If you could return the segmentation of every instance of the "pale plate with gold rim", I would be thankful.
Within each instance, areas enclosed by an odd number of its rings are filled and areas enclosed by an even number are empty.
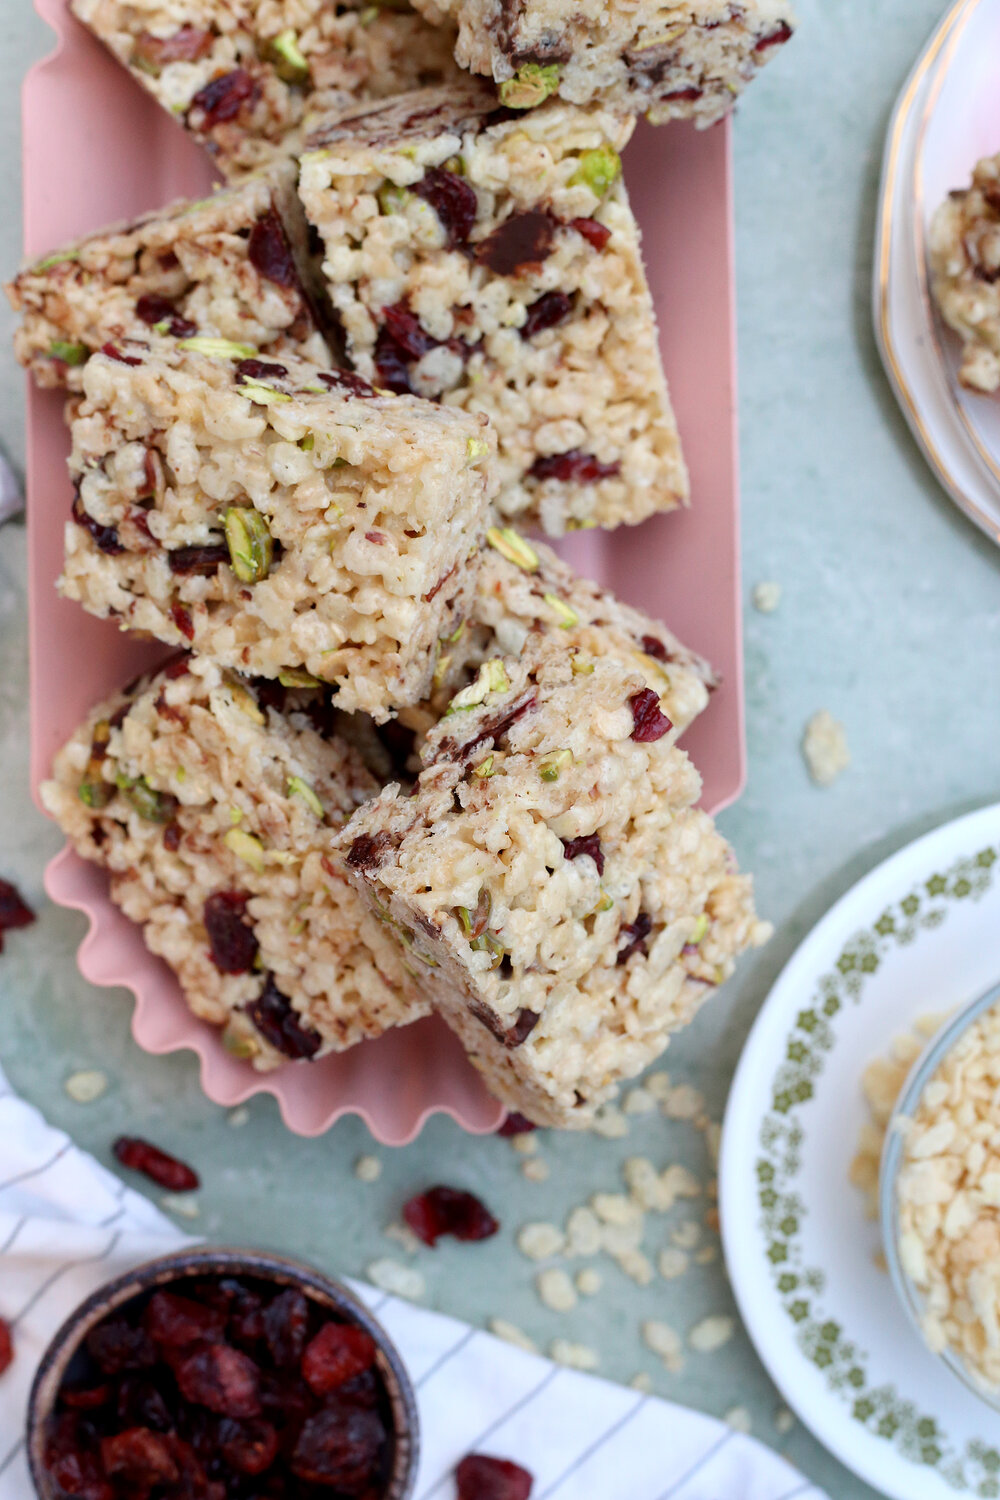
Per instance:
[[[995,1412],[971,1392],[926,1348],[878,1263],[880,1233],[847,1175],[866,1113],[860,1082],[864,1068],[923,1015],[950,1011],[970,1002],[994,981],[1000,947],[1000,803],[957,819],[902,849],[863,878],[824,917],[792,957],[763,1006],[742,1054],[725,1116],[719,1177],[722,1230],[728,1270],[745,1324],[761,1358],[787,1401],[814,1435],[861,1478],[896,1500],[993,1500],[1000,1495],[1000,1435]]]

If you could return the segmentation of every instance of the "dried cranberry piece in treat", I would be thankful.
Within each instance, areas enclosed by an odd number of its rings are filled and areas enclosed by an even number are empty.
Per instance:
[[[24,901],[17,889],[10,881],[0,878],[0,952],[3,952],[3,934],[7,931],[28,926],[36,921],[35,913]],[[0,1359],[2,1359],[2,1348],[0,1348]],[[4,1367],[0,1364],[0,1371]]]
[[[538,1128],[535,1123],[529,1120],[523,1115],[516,1111],[508,1114],[502,1125],[498,1129],[496,1133],[499,1137],[507,1138],[532,1132]]]
[[[408,366],[408,357],[405,351],[393,336],[387,327],[382,326],[379,330],[376,340],[374,355],[376,369],[380,385],[397,394],[413,393]]]
[[[259,96],[259,85],[245,69],[238,68],[212,79],[194,96],[188,111],[188,119],[193,128],[207,130],[233,119],[239,114],[245,105],[253,107]]]
[[[431,350],[438,346],[439,342],[425,331],[417,318],[404,300],[396,304],[383,307],[382,314],[385,324],[393,338],[409,359],[416,360]]]
[[[187,546],[171,550],[166,556],[172,573],[179,576],[213,576],[221,565],[230,563],[230,555],[228,547],[224,544],[208,544]]]
[[[310,1388],[318,1395],[322,1396],[341,1387],[348,1381],[370,1369],[376,1359],[376,1345],[370,1334],[360,1327],[330,1322],[323,1326],[308,1345],[302,1359],[302,1374]]]
[[[587,217],[580,217],[569,221],[568,227],[576,230],[595,249],[600,251],[605,248],[611,236],[611,231],[609,227],[595,219]]]
[[[414,1233],[427,1245],[434,1246],[441,1236],[450,1235],[461,1241],[470,1242],[489,1238],[499,1230],[499,1223],[479,1199],[467,1191],[453,1189],[446,1186],[436,1186],[409,1200],[403,1207],[404,1220]]]
[[[120,1383],[117,1396],[116,1409],[118,1420],[130,1426],[142,1426],[162,1432],[169,1431],[174,1424],[170,1409],[164,1395],[151,1378],[136,1376],[126,1376]]]
[[[658,695],[651,689],[647,688],[631,696],[629,701],[633,716],[634,726],[631,738],[638,743],[651,743],[660,739],[672,729],[672,722],[660,711]]]
[[[636,951],[645,955],[647,951],[645,940],[649,935],[652,929],[652,920],[646,912],[639,912],[634,923],[628,924],[623,924],[619,935],[626,935],[629,940],[624,948],[619,952],[616,962],[618,966],[623,965]]]
[[[12,1335],[9,1326],[4,1319],[0,1319],[0,1376],[12,1365],[14,1355]]]
[[[348,393],[363,398],[375,397],[376,391],[372,385],[354,372],[339,369],[319,373],[319,380],[333,390],[343,390]]]
[[[155,1485],[170,1483],[178,1479],[178,1469],[168,1438],[148,1428],[136,1427],[102,1439],[100,1446],[102,1465],[107,1476],[128,1485],[147,1491]]]
[[[74,497],[71,510],[73,520],[88,532],[100,550],[109,555],[117,555],[123,553],[125,549],[121,544],[116,527],[97,522],[85,509],[78,491]]]
[[[561,291],[551,291],[544,294],[527,308],[525,321],[520,330],[523,339],[531,338],[541,331],[558,326],[568,318],[572,310],[572,299]]]
[[[209,941],[212,961],[221,973],[235,975],[251,972],[258,950],[258,943],[253,929],[244,918],[250,893],[237,891],[221,891],[213,894],[204,902],[203,919]]]
[[[308,1336],[309,1306],[304,1294],[296,1288],[288,1288],[276,1296],[265,1310],[263,1317],[264,1336],[274,1364],[282,1369],[300,1363]]]
[[[260,1414],[260,1369],[248,1355],[224,1343],[205,1343],[191,1346],[173,1357],[172,1366],[179,1389],[185,1399],[220,1415],[241,1418],[254,1417]]]
[[[177,61],[198,61],[212,50],[214,39],[212,31],[186,24],[177,31],[167,37],[158,37],[146,31],[139,33],[134,44],[131,61],[134,66],[157,72],[166,64]]]
[[[52,1456],[46,1460],[46,1468],[56,1496],[71,1496],[81,1500],[113,1500],[114,1490],[100,1473],[96,1459],[92,1454],[79,1450],[69,1450]]]
[[[250,233],[247,246],[248,259],[264,278],[287,289],[300,287],[300,280],[292,252],[281,219],[272,207],[257,219]]]
[[[187,673],[191,659],[191,653],[183,651],[170,660],[162,670],[163,675],[169,679],[175,680],[183,676]]]
[[[534,1479],[530,1472],[510,1461],[481,1455],[469,1455],[460,1462],[455,1472],[459,1500],[530,1500]]]
[[[703,97],[703,90],[695,86],[690,86],[664,95],[659,96],[659,102],[694,102]]]
[[[306,1421],[298,1438],[291,1465],[293,1474],[301,1480],[353,1493],[376,1480],[387,1435],[381,1419],[375,1412],[344,1405],[332,1397],[321,1410]]]
[[[200,1178],[192,1168],[141,1138],[121,1137],[114,1142],[113,1151],[117,1160],[128,1169],[141,1172],[169,1192],[180,1193],[196,1190],[200,1185]]]
[[[170,615],[173,622],[182,635],[189,640],[193,640],[195,633],[193,619],[189,610],[176,600],[170,605]]]
[[[604,856],[598,835],[592,834],[562,841],[567,859],[575,859],[583,855],[588,855],[593,859],[596,866],[598,875],[602,875],[604,870]]]
[[[467,242],[474,226],[478,207],[478,200],[474,188],[459,174],[440,168],[429,168],[422,179],[411,187],[411,191],[426,201],[435,211],[445,231],[449,248],[454,248]]]
[[[271,1423],[261,1419],[241,1421],[225,1417],[218,1427],[218,1443],[222,1456],[229,1465],[239,1473],[254,1477],[264,1473],[274,1462],[278,1452],[278,1438],[276,1430]]]
[[[102,1373],[106,1375],[115,1375],[128,1371],[151,1369],[157,1362],[156,1349],[147,1333],[142,1328],[134,1328],[123,1318],[114,1318],[101,1323],[88,1334],[86,1341],[87,1350]]]
[[[169,1348],[179,1348],[203,1340],[212,1341],[223,1337],[226,1319],[223,1312],[164,1289],[154,1293],[144,1312],[144,1324],[149,1335],[157,1345]]]
[[[669,660],[668,650],[664,642],[658,638],[648,635],[642,635],[640,643],[645,653],[657,660],[665,662]]]
[[[537,457],[527,476],[541,480],[554,479],[567,482],[590,483],[617,476],[620,471],[620,462],[602,463],[594,455],[578,450],[571,450],[564,453]]]
[[[266,361],[254,358],[249,358],[240,361],[235,367],[237,385],[246,379],[259,380],[287,377],[288,373],[287,367],[279,363]]]
[[[166,323],[168,332],[173,336],[179,338],[191,337],[197,333],[197,325],[179,314],[173,302],[165,296],[153,293],[147,293],[140,297],[136,304],[136,314],[140,320],[150,326]]]
[[[772,47],[786,43],[794,35],[790,24],[781,21],[773,31],[759,40],[754,47],[754,52],[759,54]]]
[[[106,342],[101,348],[101,352],[107,357],[126,366],[137,367],[144,363],[141,357],[126,354],[112,342]]]
[[[498,275],[513,276],[538,266],[553,252],[559,221],[546,211],[534,209],[511,215],[473,248],[476,261]]]
[[[256,1028],[267,1041],[285,1056],[295,1060],[313,1058],[322,1045],[322,1039],[319,1034],[301,1022],[287,997],[277,987],[273,974],[268,974],[261,994],[258,999],[246,1007],[246,1011]]]

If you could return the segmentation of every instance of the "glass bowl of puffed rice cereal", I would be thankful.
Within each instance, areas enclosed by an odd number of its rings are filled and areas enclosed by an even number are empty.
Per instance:
[[[937,1030],[912,1067],[897,1098],[885,1138],[879,1173],[879,1214],[887,1266],[897,1292],[928,1346],[976,1394],[1000,1410],[1000,983]]]

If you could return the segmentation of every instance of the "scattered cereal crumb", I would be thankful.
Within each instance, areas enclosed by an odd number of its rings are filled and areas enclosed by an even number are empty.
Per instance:
[[[598,1254],[603,1245],[603,1235],[602,1226],[593,1211],[584,1204],[572,1210],[567,1220],[567,1250],[571,1255],[589,1256]]]
[[[591,1372],[599,1368],[600,1361],[597,1352],[587,1346],[557,1337],[549,1346],[549,1356],[556,1363],[582,1371]]]
[[[679,1278],[687,1271],[689,1264],[689,1258],[683,1249],[668,1247],[661,1251],[658,1261],[658,1267],[661,1275],[664,1279],[671,1280]]]
[[[68,1076],[64,1083],[64,1089],[69,1098],[78,1104],[85,1105],[95,1102],[103,1096],[108,1087],[108,1077],[100,1070],[79,1070]]]
[[[250,1117],[250,1110],[245,1106],[239,1106],[231,1111],[228,1117],[228,1124],[233,1128],[237,1129],[245,1127],[249,1123]]]
[[[780,604],[782,592],[781,585],[774,581],[763,581],[756,584],[752,591],[752,602],[755,609],[762,613],[768,614],[774,612]]]
[[[646,1255],[640,1249],[628,1249],[616,1255],[617,1263],[622,1271],[640,1286],[648,1286],[654,1278],[654,1267]]]
[[[703,1353],[711,1353],[722,1347],[732,1337],[734,1330],[733,1318],[721,1315],[712,1315],[700,1321],[688,1333],[688,1344],[693,1350]]]
[[[680,1084],[673,1088],[662,1102],[663,1113],[669,1118],[677,1120],[692,1120],[704,1109],[704,1096],[690,1084]]]
[[[641,1330],[643,1339],[647,1347],[661,1358],[666,1367],[673,1373],[679,1373],[683,1368],[683,1345],[679,1334],[668,1324],[660,1320],[647,1320],[642,1325]]]
[[[750,1434],[752,1430],[752,1420],[749,1411],[744,1406],[734,1406],[724,1414],[723,1421],[734,1431],[745,1434]]]
[[[670,1196],[672,1202],[677,1198],[693,1198],[701,1195],[701,1185],[696,1177],[686,1168],[678,1164],[672,1164],[666,1168],[661,1177],[665,1190]]]
[[[598,1294],[602,1286],[602,1277],[596,1269],[588,1267],[578,1272],[575,1281],[576,1289],[581,1295],[590,1297]]]
[[[417,1254],[421,1248],[421,1242],[407,1224],[397,1221],[386,1226],[383,1232],[384,1236],[396,1243],[409,1255]]]
[[[532,1339],[515,1325],[505,1319],[495,1318],[489,1321],[489,1329],[495,1336],[505,1342],[530,1353],[538,1353],[538,1347]]]
[[[553,1267],[542,1271],[536,1279],[536,1287],[540,1300],[553,1311],[562,1312],[571,1311],[577,1304],[577,1293],[569,1274],[561,1268]]]
[[[517,1247],[523,1255],[532,1260],[542,1260],[561,1253],[566,1244],[566,1236],[556,1225],[542,1221],[525,1224],[519,1231],[516,1240]]]
[[[605,1192],[599,1192],[592,1195],[590,1205],[599,1219],[606,1225],[627,1226],[636,1224],[641,1218],[641,1210],[630,1198],[623,1194],[616,1194]]]
[[[598,1109],[591,1124],[592,1131],[606,1139],[621,1139],[627,1136],[629,1132],[628,1121],[622,1110],[613,1104],[605,1104]]]
[[[670,1074],[665,1071],[659,1071],[646,1075],[643,1086],[660,1104],[669,1097],[672,1087]]]
[[[697,1222],[690,1220],[686,1220],[676,1227],[671,1233],[671,1240],[673,1244],[683,1250],[692,1250],[700,1239],[701,1229]]]
[[[707,1227],[714,1232],[718,1232],[720,1228],[720,1218],[718,1208],[711,1208],[704,1214],[704,1222]]]
[[[775,1428],[778,1434],[783,1436],[789,1433],[794,1425],[795,1419],[791,1411],[784,1407],[779,1407],[775,1413],[773,1419]]]
[[[537,1136],[533,1133],[524,1132],[510,1137],[511,1147],[518,1154],[525,1156],[534,1156],[539,1150]]]
[[[196,1197],[192,1194],[165,1194],[160,1199],[160,1204],[163,1209],[177,1216],[189,1219],[196,1219],[200,1214],[200,1206]]]
[[[646,1371],[639,1371],[629,1380],[629,1386],[636,1391],[646,1394],[650,1393],[653,1388],[652,1378]]]
[[[370,1155],[363,1155],[355,1161],[354,1174],[360,1181],[367,1183],[373,1183],[378,1180],[382,1172],[382,1163],[377,1157]]]
[[[642,1242],[644,1225],[641,1216],[636,1222],[625,1225],[604,1225],[601,1232],[601,1248],[609,1255],[617,1259],[624,1256],[628,1256],[639,1250]]]
[[[694,1257],[695,1263],[699,1265],[707,1265],[712,1264],[717,1260],[718,1254],[718,1248],[713,1244],[709,1244],[698,1250]]]
[[[536,1183],[543,1183],[550,1177],[551,1171],[550,1165],[538,1156],[524,1161],[521,1168],[522,1174],[527,1180]]]
[[[425,1279],[421,1273],[414,1268],[405,1266],[387,1257],[382,1257],[371,1263],[367,1269],[368,1279],[380,1289],[409,1300],[418,1300],[424,1296],[426,1289]]]
[[[825,787],[831,785],[850,764],[850,755],[843,726],[826,710],[821,710],[812,716],[806,724],[801,748],[811,778],[816,785]]]
[[[709,1121],[705,1128],[706,1141],[712,1161],[717,1165],[719,1159],[722,1131],[721,1123]]]
[[[626,1116],[641,1116],[655,1112],[657,1105],[656,1097],[647,1089],[642,1087],[635,1087],[626,1095],[623,1106],[623,1111]]]

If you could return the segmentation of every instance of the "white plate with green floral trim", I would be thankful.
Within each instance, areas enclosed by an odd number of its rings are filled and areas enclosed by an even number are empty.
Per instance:
[[[905,848],[867,875],[832,908],[790,959],[762,1009],[741,1057],[726,1112],[720,1168],[720,1206],[727,1265],[744,1321],[766,1367],[805,1425],[858,1476],[898,1500],[955,1500],[955,1496],[1000,1497],[1000,1424],[995,1413],[968,1391],[924,1346],[875,1261],[880,1249],[878,1226],[864,1218],[864,1202],[847,1177],[865,1112],[860,1083],[862,1070],[921,1015],[949,1010],[972,1000],[1000,977],[1000,804],[951,822]]]

